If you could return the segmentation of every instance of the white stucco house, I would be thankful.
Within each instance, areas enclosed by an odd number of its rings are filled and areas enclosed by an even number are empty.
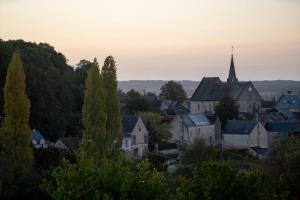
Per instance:
[[[144,153],[148,151],[148,131],[140,116],[134,115],[130,115],[126,114],[128,115],[123,115],[122,123],[123,127],[123,136],[122,149],[129,153],[133,156],[136,157],[140,157],[144,155]]]

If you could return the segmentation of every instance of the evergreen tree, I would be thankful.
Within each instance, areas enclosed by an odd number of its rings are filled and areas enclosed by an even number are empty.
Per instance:
[[[7,71],[7,73],[4,91],[4,112],[5,116],[0,133],[1,143],[2,149],[0,159],[1,164],[5,173],[4,173],[10,181],[14,181],[18,177],[26,171],[31,168],[32,162],[32,150],[30,147],[30,143],[31,131],[29,125],[30,106],[30,102],[25,93],[25,76],[22,65],[21,56],[19,52],[15,52],[13,55]]]
[[[95,149],[98,157],[102,158],[106,156],[107,146],[106,124],[107,118],[106,113],[105,96],[105,92],[103,86],[103,81],[99,71],[98,63],[95,59],[91,67],[88,71],[88,74],[85,83],[84,103],[82,112],[83,122],[84,128],[85,126],[84,137],[87,139],[92,139],[95,143]]]
[[[116,64],[112,56],[108,56],[105,60],[102,69],[101,73],[105,90],[106,96],[106,111],[107,117],[106,126],[106,130],[108,137],[108,152],[110,156],[114,157],[118,154],[122,141],[121,121],[120,110],[120,99],[117,86],[117,79]]]

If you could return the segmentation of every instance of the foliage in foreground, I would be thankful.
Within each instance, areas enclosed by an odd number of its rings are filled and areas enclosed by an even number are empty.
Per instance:
[[[266,161],[266,172],[271,178],[272,184],[276,192],[277,198],[282,199],[300,199],[300,190],[299,192],[300,184],[300,142],[299,131],[296,136],[290,136],[284,140],[274,145],[273,150],[269,157]]]
[[[133,199],[167,199],[168,195],[168,187],[163,174],[154,170],[150,170],[150,166],[148,162],[143,162],[135,166],[130,162],[127,162],[123,160],[119,161],[108,160],[106,159],[99,160],[92,156],[93,147],[93,143],[89,142],[84,142],[77,156],[78,163],[72,164],[65,160],[62,165],[54,170],[51,175],[51,180],[45,181],[41,187],[54,199],[70,199],[74,200],[79,199]]]
[[[265,191],[267,180],[264,174],[260,172],[240,172],[233,168],[228,164],[219,163],[215,162],[209,162],[197,167],[193,171],[193,177],[188,180],[182,179],[181,184],[176,193],[177,199],[186,199],[190,200],[203,199],[207,200],[211,199],[218,200],[236,199],[251,200],[268,199],[268,196]]]

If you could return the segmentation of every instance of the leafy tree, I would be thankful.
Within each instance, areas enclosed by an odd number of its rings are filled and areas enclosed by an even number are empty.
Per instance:
[[[126,111],[130,113],[135,113],[139,111],[144,112],[149,110],[150,106],[150,104],[145,97],[144,97],[139,93],[136,91],[132,89],[131,90],[127,92],[127,100]]]
[[[272,152],[266,161],[266,173],[268,173],[271,178],[272,183],[272,187],[274,187],[276,191],[277,199],[300,199],[300,190],[299,192],[300,185],[300,168],[299,170],[300,162],[300,143],[299,132],[298,135],[292,135],[285,139],[274,145]]]
[[[116,157],[118,153],[122,143],[121,119],[120,108],[120,98],[118,93],[117,82],[117,73],[116,64],[113,57],[111,55],[105,59],[104,64],[101,71],[101,74],[103,78],[103,82],[106,95],[106,112],[107,116],[106,127],[106,132],[108,136],[108,149],[109,153],[112,157]]]
[[[13,54],[16,50],[20,50],[22,57],[22,62],[26,78],[26,93],[31,102],[30,115],[30,126],[40,131],[44,137],[53,141],[65,134],[73,133],[77,131],[77,127],[81,117],[81,110],[76,109],[74,106],[74,94],[76,86],[74,79],[74,71],[72,67],[66,64],[66,59],[64,55],[58,52],[50,45],[43,43],[38,44],[29,42],[25,42],[22,40],[12,40],[6,41],[0,40],[0,116],[4,115],[2,108],[4,104],[3,92],[6,74],[8,65]]]
[[[142,119],[145,124],[147,129],[148,129],[149,133],[150,140],[149,141],[150,145],[155,145],[153,144],[161,143],[166,141],[171,137],[170,126],[170,125],[164,122],[163,121],[164,118],[160,114],[147,112],[145,113],[141,113],[141,115]]]
[[[80,150],[77,154],[78,163],[71,164],[66,161],[59,167],[54,170],[51,174],[52,179],[45,181],[41,187],[54,199],[84,199],[146,199],[168,199],[168,190],[165,178],[160,172],[149,170],[149,163],[143,162],[139,165],[135,166],[130,162],[125,162],[122,160],[109,160],[103,159],[99,162],[92,156],[91,152],[94,148],[92,142],[84,142]]]
[[[31,168],[32,162],[32,150],[30,147],[30,137],[31,131],[29,126],[30,102],[25,93],[25,75],[23,69],[20,52],[15,52],[13,55],[7,71],[7,73],[4,91],[4,109],[5,117],[0,132],[1,145],[2,149],[0,159],[1,169],[3,166],[4,173],[8,182],[7,185],[11,184]]]
[[[180,103],[182,103],[186,98],[186,93],[181,84],[177,82],[173,81],[168,81],[168,82],[164,84],[161,88],[161,92],[160,95],[165,97],[166,99],[176,101]]]
[[[239,172],[231,167],[225,163],[225,164],[214,162],[208,162],[198,167],[193,170],[193,176],[190,180],[186,181],[182,181],[182,186],[177,189],[177,195],[178,199],[187,199],[191,200],[196,199],[214,199],[219,200],[224,199],[246,199],[244,200],[268,199],[268,195],[265,190],[266,182],[267,184],[265,175],[260,172]]]
[[[224,127],[225,124],[227,120],[230,120],[238,117],[239,113],[239,109],[238,107],[232,99],[232,98],[228,96],[224,96],[216,107],[215,106],[215,111],[221,122],[223,127]]]
[[[85,128],[84,133],[84,137],[95,141],[95,150],[100,158],[106,157],[107,153],[107,144],[108,146],[107,139],[106,126],[107,118],[106,113],[105,94],[103,80],[100,75],[98,65],[96,59],[93,64],[89,70],[88,69],[88,74],[85,83],[84,102],[82,114],[83,124]]]
[[[184,152],[182,161],[184,165],[196,166],[208,161],[212,161],[217,160],[219,153],[219,151],[215,146],[211,145],[207,145],[203,139],[201,138],[196,138],[192,144],[187,147],[187,148]]]

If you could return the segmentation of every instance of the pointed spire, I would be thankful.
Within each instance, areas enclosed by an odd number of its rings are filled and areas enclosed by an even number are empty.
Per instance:
[[[232,52],[230,66],[229,75],[227,81],[229,83],[233,83],[238,82],[238,78],[237,80],[236,76],[234,63],[233,54],[233,45],[232,48]]]

